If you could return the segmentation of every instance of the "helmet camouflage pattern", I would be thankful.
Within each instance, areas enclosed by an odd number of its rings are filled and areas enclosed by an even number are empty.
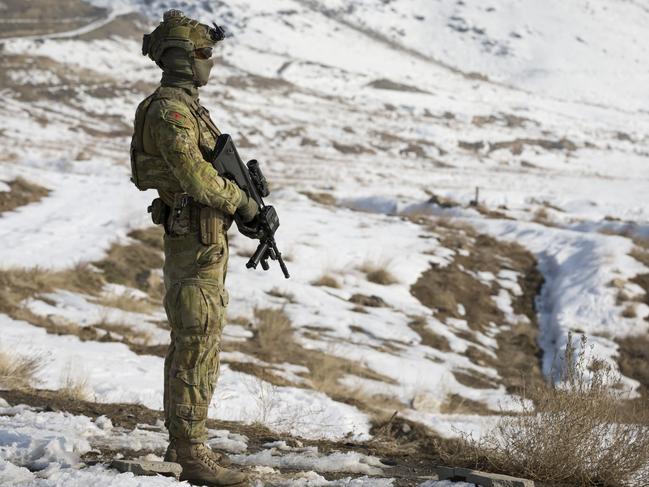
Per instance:
[[[223,30],[215,24],[211,27],[185,16],[183,11],[172,9],[165,13],[162,21],[151,34],[146,34],[143,39],[142,54],[147,55],[161,67],[161,59],[165,50],[175,47],[183,49],[192,57],[195,50],[205,48],[211,48],[224,39],[225,35]]]

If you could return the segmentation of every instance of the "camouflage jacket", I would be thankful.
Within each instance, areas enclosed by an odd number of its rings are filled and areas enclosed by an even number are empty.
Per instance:
[[[236,184],[219,176],[209,161],[212,155],[218,131],[209,117],[207,110],[200,106],[197,98],[181,88],[171,87],[161,87],[139,105],[136,113],[131,151],[132,180],[140,190],[156,189],[165,203],[171,207],[174,202],[174,196],[180,193],[186,193],[200,204],[219,210],[228,215],[233,215],[242,199],[242,192]]]

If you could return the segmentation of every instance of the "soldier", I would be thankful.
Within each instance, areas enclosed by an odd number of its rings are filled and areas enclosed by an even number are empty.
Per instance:
[[[164,276],[165,290],[164,305],[171,328],[171,341],[165,362],[164,401],[165,423],[171,439],[164,460],[178,462],[183,468],[181,480],[216,486],[238,486],[247,484],[246,475],[223,467],[228,458],[213,451],[204,443],[207,439],[206,419],[218,374],[221,336],[229,296],[224,287],[228,257],[227,231],[236,212],[243,222],[253,222],[259,210],[255,201],[231,181],[220,177],[209,162],[219,132],[198,99],[198,87],[207,84],[212,65],[212,49],[224,36],[219,26],[210,27],[188,18],[177,9],[164,13],[163,22],[150,34],[144,36],[143,50],[163,71],[161,86],[140,104],[136,112],[131,152],[132,180],[140,190],[157,189],[159,196],[149,208],[155,223],[164,225]]]

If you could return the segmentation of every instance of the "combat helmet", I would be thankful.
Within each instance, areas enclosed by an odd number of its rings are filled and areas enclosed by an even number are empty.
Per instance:
[[[163,20],[152,33],[143,35],[142,54],[153,60],[161,69],[165,69],[162,63],[162,58],[165,51],[171,48],[179,48],[186,52],[193,67],[196,62],[195,53],[204,49],[210,49],[225,38],[225,33],[223,29],[214,23],[212,27],[187,17],[181,10],[171,9],[164,13]]]

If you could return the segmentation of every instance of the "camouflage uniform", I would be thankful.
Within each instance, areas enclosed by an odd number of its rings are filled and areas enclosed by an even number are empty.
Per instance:
[[[164,411],[166,424],[171,439],[198,445],[207,439],[206,418],[218,375],[221,336],[229,296],[224,287],[228,257],[227,231],[235,213],[248,200],[247,195],[232,182],[220,177],[209,162],[218,132],[205,109],[199,105],[197,85],[191,60],[184,64],[183,50],[171,51],[180,61],[172,57],[164,58],[166,52],[155,43],[148,54],[161,65],[175,65],[172,72],[166,66],[161,86],[139,105],[136,114],[131,154],[133,181],[140,190],[157,189],[160,198],[152,205],[154,221],[165,226],[164,248],[165,252],[164,281],[166,290],[164,305],[171,328],[171,342],[165,361]],[[178,29],[189,25],[192,29],[180,32],[193,41],[192,47],[210,47],[209,28],[183,17],[166,14],[160,37],[170,36],[184,40]],[[159,53],[152,55],[157,46]]]
[[[204,441],[206,437],[205,420],[218,372],[220,339],[228,298],[224,285],[228,256],[227,231],[242,197],[241,192],[235,184],[220,177],[206,160],[215,144],[215,138],[204,122],[193,115],[183,88],[162,87],[138,109],[136,119],[143,118],[143,150],[146,155],[156,157],[163,169],[168,169],[169,184],[157,189],[163,202],[171,209],[166,221],[164,278],[166,292],[164,304],[172,330],[171,343],[165,363],[165,407],[166,423],[172,438],[186,438]]]

